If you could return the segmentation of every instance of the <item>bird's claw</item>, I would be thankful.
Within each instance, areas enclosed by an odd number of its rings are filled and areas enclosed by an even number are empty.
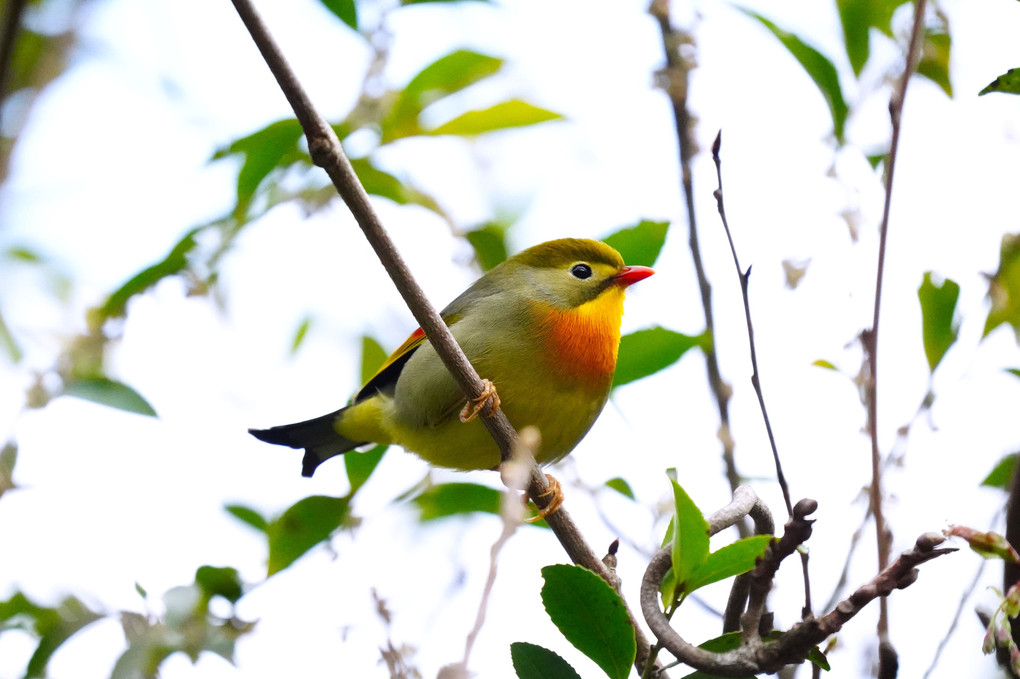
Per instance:
[[[551,497],[544,508],[539,508],[537,515],[525,520],[532,522],[547,518],[550,515],[558,511],[563,503],[564,497],[561,484],[556,478],[546,473],[546,478],[549,485],[549,489],[539,497]],[[529,499],[527,494],[524,495],[525,500]]]
[[[484,378],[481,380],[483,387],[482,392],[480,396],[474,399],[469,399],[460,413],[459,418],[462,423],[466,423],[476,418],[478,414],[484,410],[484,414],[489,418],[499,409],[501,402],[495,386],[490,380]]]

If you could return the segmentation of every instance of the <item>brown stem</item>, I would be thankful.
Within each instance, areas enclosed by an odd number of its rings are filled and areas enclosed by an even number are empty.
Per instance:
[[[879,570],[888,566],[891,551],[892,535],[884,517],[882,483],[882,464],[878,441],[877,425],[878,347],[880,312],[894,173],[900,137],[902,113],[909,81],[917,66],[921,48],[926,0],[916,0],[913,25],[903,74],[889,104],[890,118],[892,127],[890,149],[886,162],[885,185],[885,197],[881,224],[875,288],[873,322],[871,328],[862,333],[862,342],[868,361],[870,377],[866,385],[869,430],[871,449],[872,480],[870,491],[871,507],[875,522]],[[888,603],[882,598],[877,628],[880,650],[879,677],[895,677],[898,661],[889,637]]]
[[[704,350],[708,382],[715,399],[720,419],[719,437],[722,444],[725,473],[732,493],[743,482],[736,466],[728,406],[731,390],[722,378],[715,348],[714,321],[712,305],[712,289],[703,264],[696,221],[691,163],[697,149],[692,135],[694,123],[687,106],[690,72],[695,64],[681,54],[682,47],[693,43],[690,35],[674,27],[669,18],[670,0],[652,0],[649,11],[659,25],[665,55],[666,65],[662,73],[665,79],[664,88],[669,98],[674,117],[679,153],[682,187],[688,223],[689,240],[688,244],[697,277],[705,321],[706,332],[713,340]],[[744,522],[736,524],[742,538],[751,534]]]

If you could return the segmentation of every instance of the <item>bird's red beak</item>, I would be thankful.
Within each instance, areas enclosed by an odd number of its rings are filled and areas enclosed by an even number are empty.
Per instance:
[[[642,280],[654,274],[654,270],[648,267],[642,266],[625,266],[614,278],[616,283],[625,287]]]

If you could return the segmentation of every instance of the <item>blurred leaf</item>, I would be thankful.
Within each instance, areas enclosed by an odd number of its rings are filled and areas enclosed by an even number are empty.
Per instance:
[[[608,487],[633,500],[636,500],[633,490],[626,480],[620,477],[616,477],[605,482],[605,485]]]
[[[870,30],[873,26],[892,38],[891,20],[894,10],[906,0],[837,0],[844,37],[846,52],[855,76],[859,76],[869,56],[870,50],[869,46]]]
[[[998,488],[1004,490],[1008,489],[1017,465],[1017,453],[1011,453],[1002,457],[991,471],[980,484],[982,486]]]
[[[1009,369],[1005,369],[1005,371],[1017,377],[1020,377],[1020,368],[1007,368]]]
[[[267,527],[269,546],[268,575],[270,576],[286,568],[313,547],[329,538],[334,531],[342,525],[347,515],[348,498],[316,495],[304,498],[293,505]]]
[[[991,307],[984,327],[983,338],[1004,322],[1012,326],[1020,344],[1020,234],[1005,234],[1002,239],[1000,250],[1000,260],[998,270],[990,277],[988,295],[991,301]]]
[[[0,312],[0,346],[14,364],[19,363],[23,357],[23,352],[17,341],[11,332],[9,327],[4,319],[2,312]]]
[[[343,455],[346,471],[351,488],[350,495],[356,493],[370,477],[380,462],[389,446],[381,445],[364,452],[350,451]]]
[[[703,346],[706,341],[706,335],[689,336],[660,327],[653,327],[622,336],[619,348],[616,371],[614,375],[613,389],[653,374],[675,363],[690,349],[695,346]]]
[[[239,220],[243,220],[259,185],[274,169],[286,167],[298,161],[310,162],[308,155],[298,147],[303,134],[300,124],[296,119],[285,119],[273,123],[247,136],[234,141],[227,148],[219,150],[214,154],[213,159],[219,159],[238,154],[242,155],[244,159],[238,175],[237,190],[237,202],[232,214]]]
[[[445,213],[433,197],[402,182],[395,176],[377,168],[366,158],[351,159],[351,164],[363,185],[367,193],[384,197],[400,205],[415,204],[430,210],[444,217]]]
[[[745,8],[738,8],[749,16],[757,20],[773,33],[799,63],[816,85],[828,104],[834,128],[834,136],[841,147],[844,142],[844,129],[848,111],[841,89],[837,72],[831,61],[796,35],[781,28],[763,16]]]
[[[955,312],[961,286],[949,279],[943,280],[940,285],[935,282],[931,271],[924,273],[924,279],[918,290],[918,294],[922,315],[922,329],[924,349],[930,371],[933,372],[948,350],[957,341],[959,325],[955,320]]]
[[[502,66],[504,60],[469,50],[457,50],[440,58],[419,72],[398,95],[389,114],[381,123],[381,143],[385,144],[394,140],[423,133],[418,118],[423,109],[432,103],[496,73]]]
[[[473,483],[444,483],[431,486],[412,500],[420,513],[420,520],[424,522],[456,515],[477,512],[499,514],[501,493],[497,489]]]
[[[490,2],[490,0],[401,0],[401,5],[411,5],[431,3],[438,3],[471,2]]]
[[[724,546],[708,555],[704,563],[697,568],[683,587],[686,594],[708,585],[752,570],[772,540],[772,536],[764,535],[755,535]]]
[[[378,341],[365,334],[362,338],[361,365],[360,370],[361,384],[365,384],[375,375],[385,362],[388,357],[388,353],[381,345]]]
[[[306,315],[301,321],[295,331],[291,344],[290,353],[292,356],[296,354],[305,339],[313,321],[312,316]]]
[[[831,362],[824,359],[818,359],[811,363],[814,366],[829,370],[836,371],[838,372],[838,368]]]
[[[196,239],[197,229],[192,229],[186,233],[184,237],[174,245],[169,254],[161,261],[141,271],[130,279],[110,295],[104,304],[98,310],[102,320],[123,317],[126,313],[126,309],[128,302],[134,295],[142,293],[163,279],[180,273],[188,267],[188,255],[197,245]]]
[[[559,119],[564,119],[562,115],[533,105],[523,100],[508,100],[486,109],[469,111],[425,133],[432,136],[447,135],[472,136],[499,130],[528,126]]]
[[[18,488],[13,479],[13,474],[17,459],[17,445],[9,440],[0,451],[0,498],[5,492]]]
[[[123,383],[105,378],[77,379],[64,384],[63,395],[72,396],[117,409],[142,415],[156,417],[157,413],[147,401],[132,388]]]
[[[1010,94],[1020,94],[1020,68],[1012,68],[999,76],[979,92],[979,96],[995,92]]]
[[[671,538],[672,550],[672,569],[676,582],[676,590],[673,598],[682,598],[691,592],[688,583],[696,572],[707,560],[709,553],[709,542],[708,525],[700,510],[675,478],[670,478],[674,499],[673,529]]]
[[[618,231],[601,240],[619,252],[627,265],[650,266],[654,265],[662,249],[669,226],[669,222],[643,220],[636,225]]]
[[[797,288],[805,275],[812,259],[808,258],[803,260],[783,259],[782,266],[784,272],[785,284],[787,288],[792,290]]]
[[[866,160],[873,170],[877,170],[880,164],[884,162],[888,155],[888,151],[884,152],[866,155]]]
[[[323,5],[343,22],[352,29],[358,31],[358,22],[356,6],[354,0],[320,0]]]
[[[225,510],[239,520],[253,528],[261,532],[267,532],[269,525],[268,520],[260,513],[251,507],[235,504],[225,506]]]
[[[611,679],[625,679],[629,677],[636,653],[635,637],[623,602],[618,593],[597,575],[579,566],[567,565],[552,565],[542,568],[544,583],[541,592],[543,604],[552,621],[570,643],[601,667]]]
[[[950,65],[951,37],[948,31],[948,26],[944,23],[938,27],[926,29],[922,49],[921,59],[918,63],[917,70],[918,74],[929,79],[940,87],[950,99],[953,95],[950,77]]]
[[[464,235],[473,248],[478,262],[483,271],[488,271],[508,258],[508,252],[506,242],[506,231],[504,227],[495,223],[490,223],[470,231]]]
[[[513,642],[510,647],[513,666],[518,679],[581,679],[575,670],[560,656],[553,651],[538,645],[524,642]]]
[[[20,592],[15,592],[7,601],[0,601],[0,631],[8,629],[20,629],[37,638],[38,643],[26,666],[24,678],[46,677],[48,662],[61,645],[80,630],[103,617],[100,613],[94,612],[78,599],[72,596],[67,596],[55,607],[51,608],[36,604]]]
[[[1012,564],[1020,563],[1020,556],[1003,536],[992,531],[981,531],[965,526],[951,525],[942,532],[948,537],[958,537],[964,539],[973,551],[985,558],[998,558]]]
[[[237,602],[243,594],[243,584],[237,570],[231,567],[214,567],[205,565],[198,568],[194,580],[204,593],[207,599],[217,596],[221,596],[233,604]]]

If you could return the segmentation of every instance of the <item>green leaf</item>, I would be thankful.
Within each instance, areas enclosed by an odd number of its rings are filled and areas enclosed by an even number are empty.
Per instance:
[[[253,528],[261,532],[267,532],[269,525],[268,520],[259,512],[251,507],[235,504],[225,505],[225,510],[239,520]]]
[[[117,409],[138,414],[155,417],[157,413],[147,401],[132,388],[123,383],[105,378],[96,378],[92,379],[76,379],[65,384],[63,390],[64,395],[72,396]]]
[[[739,8],[747,15],[757,20],[769,29],[799,63],[816,85],[828,104],[838,145],[842,146],[844,142],[844,131],[848,108],[842,93],[837,72],[831,61],[796,35],[781,28],[763,16],[745,8]]]
[[[870,51],[869,42],[871,28],[876,28],[892,38],[891,20],[894,10],[906,0],[837,0],[847,56],[855,75],[859,76],[869,56]]]
[[[0,314],[0,345],[12,363],[16,364],[20,362],[24,354],[21,348],[3,317],[2,311]]]
[[[328,539],[333,532],[342,525],[347,515],[348,498],[317,495],[304,498],[293,505],[267,527],[269,546],[268,575],[272,575],[286,568],[314,546]]]
[[[688,586],[688,582],[699,569],[705,564],[709,554],[709,527],[700,510],[685,491],[674,478],[670,478],[674,496],[674,519],[671,539],[672,547],[672,570],[675,575],[679,595],[684,596],[692,591]]]
[[[358,31],[358,22],[356,6],[354,0],[320,0],[323,5],[331,12],[352,29]]]
[[[13,478],[14,468],[16,464],[18,450],[15,443],[8,441],[0,451],[0,497],[8,491],[16,489],[18,487]]]
[[[72,596],[65,597],[57,606],[52,608],[39,605],[29,599],[20,592],[16,592],[7,601],[0,601],[0,631],[11,629],[21,629],[36,637],[38,641],[36,649],[30,657],[26,667],[25,677],[46,677],[48,662],[61,645],[82,629],[103,617],[100,613],[94,612],[78,599]]]
[[[419,72],[398,95],[392,108],[381,124],[381,143],[385,144],[397,139],[422,134],[418,116],[425,107],[434,102],[496,73],[502,66],[504,60],[469,50],[457,50],[440,58]]]
[[[134,276],[112,293],[98,311],[103,320],[125,316],[128,302],[133,296],[144,292],[165,278],[180,273],[188,267],[188,256],[197,245],[196,236],[198,229],[191,229],[173,247],[164,259],[146,268]]]
[[[732,543],[710,553],[703,564],[696,569],[684,587],[685,593],[689,593],[708,585],[749,571],[754,568],[757,560],[762,555],[772,540],[772,536],[764,535],[756,535]]]
[[[605,482],[605,485],[610,488],[635,501],[635,495],[631,487],[627,481],[620,477],[616,477]]]
[[[1008,489],[1016,468],[1017,462],[1017,453],[1011,453],[1002,457],[981,483],[981,486],[997,488],[1004,490]]]
[[[290,354],[292,356],[296,354],[305,339],[310,328],[313,320],[311,316],[306,315],[301,321],[296,329],[291,343]]]
[[[670,222],[643,220],[636,225],[620,230],[603,239],[605,243],[617,250],[622,256],[625,263],[629,265],[650,266],[654,265],[663,247]]]
[[[231,567],[214,567],[206,565],[198,568],[195,577],[195,582],[205,594],[207,599],[216,596],[221,596],[233,604],[237,602],[243,594],[243,584],[237,570]]]
[[[950,79],[950,64],[951,38],[945,18],[939,13],[940,22],[937,26],[926,28],[921,56],[917,69],[918,74],[929,79],[940,87],[948,97],[952,98],[952,87]]]
[[[364,452],[350,451],[343,455],[348,480],[351,486],[350,495],[355,494],[367,481],[378,465],[389,446],[381,445]]]
[[[400,205],[418,205],[445,217],[445,213],[433,197],[401,181],[397,177],[378,168],[367,158],[351,159],[351,164],[367,193],[384,197]]]
[[[935,282],[933,274],[929,271],[924,274],[924,279],[918,290],[918,295],[921,307],[923,344],[930,371],[933,372],[948,350],[957,341],[959,325],[955,318],[955,312],[961,286],[949,279],[945,279],[939,284]]]
[[[432,136],[447,135],[472,136],[499,130],[528,126],[559,119],[564,119],[562,115],[533,105],[523,100],[514,99],[500,103],[486,109],[469,111],[425,133]]]
[[[506,242],[506,228],[497,223],[490,223],[466,233],[465,237],[474,249],[476,259],[483,271],[488,271],[508,258],[508,252]]]
[[[477,512],[499,514],[501,493],[497,489],[473,483],[444,483],[431,486],[412,500],[420,513],[420,520],[424,522],[456,515]]]
[[[1020,344],[1020,234],[1004,234],[1000,249],[1000,260],[998,270],[989,280],[989,297],[991,301],[991,307],[985,323],[983,338],[1004,322],[1012,326]]]
[[[739,648],[742,640],[742,633],[738,631],[724,634],[699,644],[698,648],[715,653],[724,653]],[[830,667],[825,655],[815,646],[807,653],[807,659],[825,671],[829,671]],[[785,634],[779,630],[772,630],[761,636],[766,641],[776,641]],[[696,673],[687,675],[684,679],[689,679],[693,677],[699,677],[699,679],[716,679],[711,675]]]
[[[244,160],[238,176],[237,187],[237,201],[233,213],[236,218],[243,219],[259,185],[274,169],[286,167],[298,161],[310,162],[308,155],[298,147],[303,133],[300,123],[295,119],[285,119],[273,123],[252,134],[237,140],[214,154],[213,159],[218,159],[237,154],[244,156]]]
[[[690,349],[695,346],[704,346],[707,341],[706,335],[692,336],[686,335],[660,327],[653,327],[622,336],[619,348],[617,364],[613,382],[613,389],[653,374],[675,363]]]
[[[541,646],[524,642],[515,642],[510,645],[512,663],[518,679],[581,679],[576,671],[560,656],[554,652]]]
[[[361,365],[360,368],[361,384],[365,384],[377,373],[388,357],[388,353],[381,345],[378,341],[365,334],[362,338]]]
[[[995,92],[1010,94],[1020,94],[1020,68],[1012,68],[999,76],[979,92],[979,96]]]
[[[827,360],[823,359],[818,359],[813,361],[811,365],[825,369],[838,372],[838,368],[831,362]]]
[[[1005,369],[1005,371],[1019,378],[1020,378],[1020,368],[1007,368],[1009,369]]]
[[[625,606],[618,593],[597,575],[579,566],[567,565],[552,565],[542,568],[542,574],[545,581],[541,592],[543,604],[552,621],[571,644],[601,667],[611,679],[625,679],[629,676],[636,654],[634,631],[629,622]]]

